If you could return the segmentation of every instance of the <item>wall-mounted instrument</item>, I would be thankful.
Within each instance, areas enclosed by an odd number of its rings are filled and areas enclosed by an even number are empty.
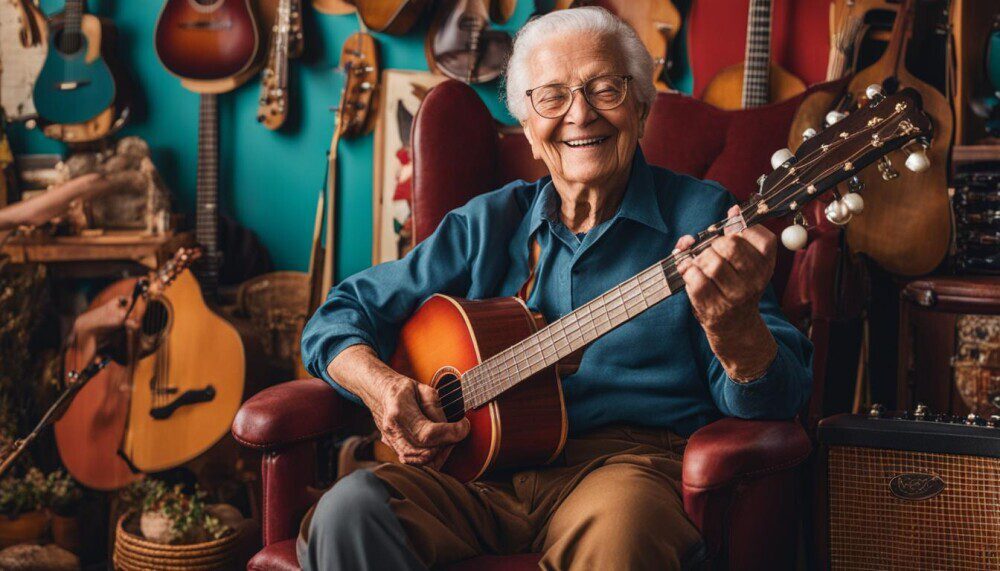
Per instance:
[[[49,22],[49,48],[45,63],[34,85],[33,98],[38,115],[46,122],[60,124],[76,124],[90,120],[107,111],[115,101],[117,87],[112,72],[104,58],[104,53],[111,49],[110,40],[115,31],[109,22],[84,13],[84,0],[67,0],[64,11]]]
[[[301,22],[301,0],[279,0],[276,17],[265,67],[261,77],[261,90],[259,98],[257,120],[270,130],[279,129],[286,119],[289,105],[288,80],[288,59],[300,56],[303,48],[303,34]]]
[[[806,87],[801,80],[771,61],[771,36],[772,0],[750,0],[744,62],[740,64],[735,64],[720,71],[707,86],[701,98],[712,105],[724,109],[752,108],[787,99],[804,91]]]
[[[88,487],[103,490],[117,489],[141,477],[130,458],[123,456],[122,446],[131,427],[130,420],[131,395],[133,388],[133,371],[138,360],[147,357],[151,349],[161,350],[148,342],[155,326],[160,326],[162,302],[155,302],[153,312],[147,314],[150,307],[147,300],[160,298],[163,294],[197,256],[197,251],[181,249],[161,268],[142,278],[131,278],[114,283],[96,296],[91,305],[91,311],[121,299],[128,305],[128,314],[140,318],[141,331],[114,335],[101,347],[88,346],[92,341],[88,336],[78,336],[68,348],[64,359],[66,370],[75,370],[88,364],[83,360],[96,352],[115,358],[85,386],[81,387],[63,415],[55,424],[55,435],[61,458],[73,477]],[[163,345],[158,338],[156,345]]]
[[[911,86],[922,94],[925,111],[934,125],[934,139],[913,147],[914,153],[908,159],[908,165],[919,166],[924,170],[897,169],[887,160],[882,162],[877,172],[863,173],[861,182],[874,190],[869,193],[869,208],[847,230],[847,242],[853,252],[864,253],[891,273],[906,275],[918,275],[930,272],[944,259],[950,243],[951,221],[948,193],[948,159],[953,129],[952,112],[947,99],[931,86],[912,75],[905,67],[906,48],[911,35],[915,0],[905,0],[899,8],[888,47],[876,63],[856,74],[848,86],[849,103],[856,104],[866,102],[866,85],[883,82],[888,92]],[[899,177],[893,185],[886,182]],[[835,120],[839,115],[833,114],[829,118]]]
[[[781,232],[782,243],[793,250],[805,246],[807,230],[798,222],[803,207],[884,155],[932,132],[930,121],[920,112],[920,95],[910,89],[883,98],[874,87],[872,104],[843,120],[833,129],[822,131],[803,143],[794,155],[787,149],[778,150],[772,158],[773,171],[760,179],[760,193],[742,205],[740,214],[714,224],[699,234],[692,249],[673,254],[545,327],[517,297],[475,301],[436,294],[421,306],[402,328],[391,366],[401,373],[436,388],[447,419],[454,421],[466,416],[472,422],[470,435],[454,447],[442,470],[463,481],[473,480],[489,470],[543,463],[557,456],[565,440],[567,425],[556,364],[630,319],[684,288],[684,281],[675,268],[679,261],[705,250],[719,236],[791,214],[798,221]],[[826,209],[827,217],[844,224],[863,209],[864,201],[858,193],[835,196]]]
[[[838,79],[854,71],[859,48],[870,28],[867,20],[870,14],[876,11],[892,13],[897,11],[899,4],[884,0],[836,0],[830,4],[830,52],[826,80]]]
[[[312,0],[313,5],[316,10],[323,13],[333,15],[344,15],[352,13],[357,10],[352,1],[342,0]]]
[[[505,32],[491,29],[488,10],[484,0],[447,0],[440,4],[425,40],[425,50],[429,67],[432,71],[470,84],[487,82],[497,78],[501,74],[512,47],[511,37]]]
[[[209,81],[240,76],[254,65],[259,48],[259,31],[249,0],[168,0],[160,13],[155,29],[155,50],[161,62],[168,71],[183,79]]]
[[[48,48],[48,27],[44,16],[31,0],[0,0],[0,103],[7,121],[20,121],[34,118],[35,110],[32,94],[36,80],[46,60]]]
[[[679,32],[682,21],[680,13],[670,0],[577,0],[572,6],[598,6],[606,8],[634,28],[639,38],[653,57],[654,63],[654,80],[658,89],[664,90],[669,89],[666,73],[672,66],[673,42]]]
[[[320,304],[333,284],[335,271],[336,223],[336,201],[337,149],[341,137],[356,137],[369,133],[374,126],[380,71],[377,44],[372,36],[364,32],[358,32],[348,37],[343,46],[340,57],[340,67],[345,79],[336,113],[331,143],[328,151],[326,178],[318,207],[310,258],[310,300],[307,314],[311,315]],[[320,232],[325,217],[325,234],[321,239]]]
[[[394,35],[404,35],[412,28],[427,5],[433,3],[428,0],[352,0],[366,28],[372,31]]]

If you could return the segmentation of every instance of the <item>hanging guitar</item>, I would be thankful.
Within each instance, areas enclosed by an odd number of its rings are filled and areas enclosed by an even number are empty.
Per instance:
[[[784,148],[772,156],[773,171],[759,179],[759,193],[741,206],[741,214],[716,223],[697,235],[693,248],[671,255],[545,327],[542,317],[532,314],[517,297],[473,301],[437,294],[428,299],[403,326],[390,366],[401,373],[436,389],[447,419],[454,422],[466,416],[472,424],[469,436],[453,448],[441,470],[463,481],[474,480],[490,470],[535,465],[555,459],[566,440],[567,422],[556,364],[618,326],[684,288],[684,281],[676,270],[677,262],[707,249],[716,237],[784,216],[797,216],[803,207],[886,154],[914,141],[931,137],[931,122],[921,111],[921,98],[910,88],[885,98],[874,88],[870,105],[804,142],[795,154]],[[830,202],[826,214],[842,222],[861,211],[864,201],[853,191]],[[797,222],[782,232],[782,243],[797,250],[806,244],[806,230]]]
[[[283,125],[287,117],[289,103],[288,80],[288,59],[301,56],[303,48],[303,33],[301,23],[301,7],[300,0],[279,0],[276,19],[273,28],[267,62],[261,76],[261,89],[258,104],[257,120],[270,130],[276,130]]]
[[[788,99],[804,91],[806,87],[801,80],[771,61],[771,40],[772,0],[750,0],[744,62],[727,67],[718,73],[707,86],[701,97],[706,102],[722,109],[742,109],[756,107]]]
[[[32,95],[35,83],[47,57],[48,49],[48,26],[44,16],[31,0],[0,0],[0,105],[7,120],[12,122],[33,119],[36,113]]]
[[[84,0],[67,0],[64,11],[50,19],[47,57],[33,88],[33,100],[39,120],[47,137],[70,143],[82,143],[96,141],[106,137],[123,126],[130,114],[128,97],[121,80],[120,67],[115,59],[116,28],[109,20],[84,13]]]
[[[491,29],[488,10],[484,0],[447,0],[440,4],[425,41],[425,50],[429,67],[432,71],[470,84],[487,82],[497,78],[503,71],[506,60],[512,48],[512,38],[505,32]]]

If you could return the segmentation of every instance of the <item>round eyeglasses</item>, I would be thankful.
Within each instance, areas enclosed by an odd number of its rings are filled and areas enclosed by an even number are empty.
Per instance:
[[[545,118],[554,119],[561,117],[567,113],[572,105],[574,91],[582,90],[585,101],[593,108],[597,110],[611,110],[622,104],[626,97],[628,83],[633,77],[629,75],[602,75],[590,79],[586,82],[580,85],[572,87],[564,84],[551,84],[527,90],[526,92],[536,113]]]

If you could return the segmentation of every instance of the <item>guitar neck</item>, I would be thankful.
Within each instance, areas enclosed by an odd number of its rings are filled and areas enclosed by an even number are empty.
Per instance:
[[[199,121],[198,166],[197,177],[196,218],[195,234],[197,242],[202,246],[203,255],[197,267],[197,272],[205,299],[215,299],[217,291],[220,260],[220,253],[218,247],[218,131],[217,98],[216,94],[202,94]]]
[[[463,397],[466,410],[478,407],[492,400],[505,391],[589,344],[655,305],[684,289],[684,281],[676,267],[681,260],[699,253],[709,246],[710,242],[730,228],[736,232],[746,227],[743,217],[738,216],[721,222],[698,234],[695,244],[689,249],[667,257],[550,324],[536,333],[487,359],[463,375]]]
[[[748,19],[747,38],[745,54],[742,101],[742,108],[750,108],[764,105],[769,102],[771,19],[771,13],[772,9],[771,0],[750,0]]]

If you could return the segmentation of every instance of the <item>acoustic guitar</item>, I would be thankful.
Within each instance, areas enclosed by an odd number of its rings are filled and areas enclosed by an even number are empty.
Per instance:
[[[752,108],[788,99],[803,92],[806,87],[801,80],[771,61],[771,24],[772,0],[750,0],[748,16],[748,23],[744,62],[727,67],[718,73],[707,86],[702,96],[704,101],[722,109]]]
[[[7,120],[12,122],[31,119],[36,115],[32,94],[36,80],[46,60],[48,49],[48,27],[44,16],[31,0],[0,0],[0,105]]]
[[[786,148],[772,156],[773,171],[760,179],[759,193],[741,206],[741,214],[718,222],[699,234],[692,249],[673,254],[548,325],[517,297],[473,301],[437,294],[428,299],[403,326],[390,364],[399,372],[436,389],[447,419],[454,422],[466,416],[471,422],[471,434],[452,449],[441,470],[464,482],[476,479],[491,470],[534,465],[550,461],[560,453],[567,434],[567,423],[557,364],[595,340],[684,288],[684,282],[676,269],[678,261],[703,251],[718,237],[780,217],[798,214],[803,207],[888,153],[932,133],[931,121],[922,113],[920,95],[909,88],[887,98],[875,97],[869,106],[804,142],[794,155]],[[852,193],[831,201],[826,215],[843,222],[864,205],[858,194]],[[790,247],[801,248],[806,243],[806,230],[797,224],[782,232],[782,241]]]
[[[38,115],[47,122],[58,124],[73,124],[82,123],[107,112],[114,102],[117,88],[112,72],[103,55],[111,46],[109,40],[114,31],[109,22],[84,13],[84,0],[67,0],[64,11],[49,22],[49,47],[45,62],[34,85],[33,98]]]
[[[254,66],[259,47],[259,34],[256,19],[249,0],[167,0],[159,16],[155,31],[155,50],[163,66],[171,73],[183,79],[212,81],[239,76]]]

